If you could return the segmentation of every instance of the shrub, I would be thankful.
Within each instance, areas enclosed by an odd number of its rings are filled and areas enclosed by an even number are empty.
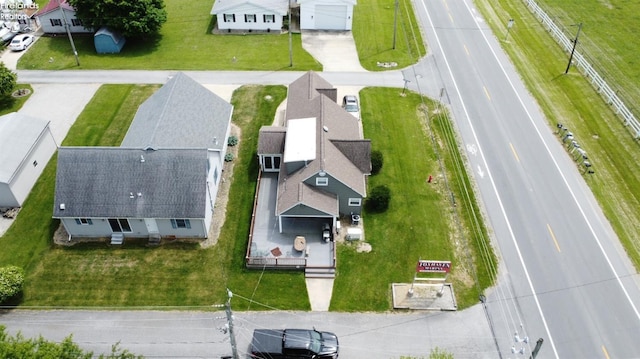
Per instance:
[[[8,266],[0,268],[0,303],[1,303],[17,294],[22,290],[24,279],[24,272],[21,268],[14,266]]]
[[[371,152],[371,174],[374,175],[380,172],[381,169],[383,165],[383,156],[382,152],[376,150]]]
[[[383,212],[388,209],[391,197],[391,193],[389,188],[385,185],[380,185],[382,186],[377,186],[372,189],[370,195],[366,200],[365,205],[367,209],[373,212]]]
[[[234,155],[231,153],[227,153],[225,156],[224,161],[226,162],[230,162],[234,159]]]
[[[235,146],[237,145],[239,141],[237,137],[232,135],[228,139],[228,146]]]

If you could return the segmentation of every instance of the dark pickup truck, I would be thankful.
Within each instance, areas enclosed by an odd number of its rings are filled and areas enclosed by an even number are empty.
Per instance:
[[[337,336],[332,333],[314,330],[300,329],[286,329],[282,330],[268,329],[255,329],[251,345],[251,358],[276,359],[302,358],[325,359],[337,359],[339,349]]]

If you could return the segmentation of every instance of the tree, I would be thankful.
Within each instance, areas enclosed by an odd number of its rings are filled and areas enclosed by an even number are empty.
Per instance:
[[[72,336],[68,336],[60,343],[48,341],[41,336],[36,339],[25,338],[21,333],[11,336],[6,331],[6,327],[0,325],[0,358],[49,358],[72,359],[90,359],[94,357],[93,352],[87,352],[81,349],[77,344],[72,341]],[[142,358],[142,356],[137,356],[126,350],[119,348],[119,344],[114,344],[111,349],[111,354],[97,356],[97,358],[106,359],[133,359]]]
[[[380,185],[382,186],[377,186],[372,189],[370,195],[367,199],[365,205],[368,210],[374,212],[385,212],[388,208],[391,197],[391,193],[389,188],[385,185]]]
[[[383,156],[382,152],[375,150],[371,152],[371,174],[374,175],[380,172],[381,169],[383,165]]]
[[[120,32],[126,37],[145,37],[158,34],[163,24],[167,19],[167,14],[163,0],[137,0],[133,1],[127,0],[69,0],[69,2],[76,10],[76,16],[83,21],[84,26],[90,28],[97,29],[103,26],[107,26],[113,30]]]
[[[0,95],[5,96],[9,95],[13,90],[16,84],[17,78],[16,74],[5,66],[3,62],[0,65]]]
[[[9,266],[0,268],[0,303],[1,303],[17,294],[22,291],[24,279],[24,273],[22,269],[18,267],[14,266]]]

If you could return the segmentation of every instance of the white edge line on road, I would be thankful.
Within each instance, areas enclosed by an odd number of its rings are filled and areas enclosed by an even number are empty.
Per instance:
[[[423,0],[419,0],[424,9],[430,24],[432,30],[446,66],[451,78],[470,128],[477,145],[478,151],[486,169],[488,177],[495,194],[502,213],[505,220],[513,243],[524,271],[526,278],[536,305],[541,317],[542,322],[553,350],[556,358],[559,358],[556,348],[541,307],[536,293],[519,247],[517,242],[500,196],[499,194],[479,141],[469,115],[467,109],[448,61],[428,10]],[[465,1],[465,5],[470,12],[468,5]],[[478,26],[475,16],[474,21]]]
[[[640,313],[630,296],[620,278],[595,231],[585,212],[579,202],[574,192],[557,162],[553,156],[550,149],[542,136],[531,115],[517,91],[514,85],[488,40],[484,32],[481,28],[476,18],[474,16],[474,21],[484,39],[488,45],[493,55],[510,85],[516,95],[530,122],[535,129],[549,156],[552,160],[556,168],[578,208],[587,225],[611,270],[637,317],[640,321]],[[472,12],[465,0],[465,5],[470,13]]]

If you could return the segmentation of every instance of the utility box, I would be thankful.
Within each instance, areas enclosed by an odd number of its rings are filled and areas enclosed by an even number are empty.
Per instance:
[[[362,229],[358,228],[349,228],[347,229],[346,240],[361,240],[362,238]]]

